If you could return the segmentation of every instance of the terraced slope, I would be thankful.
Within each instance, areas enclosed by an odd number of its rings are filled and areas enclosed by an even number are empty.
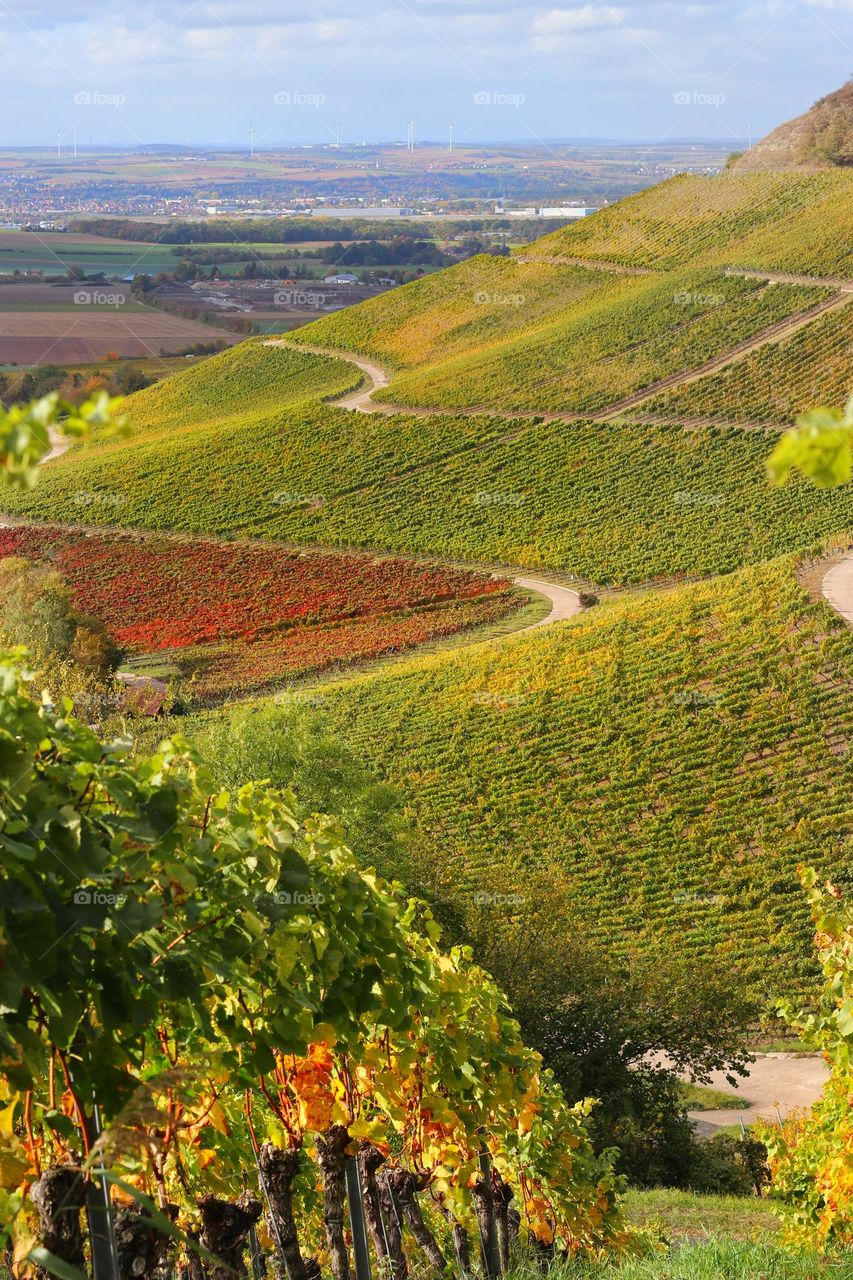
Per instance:
[[[799,859],[815,860],[844,885],[853,877],[850,736],[853,731],[853,637],[826,605],[811,603],[796,581],[792,561],[784,559],[709,582],[599,607],[574,621],[460,654],[409,661],[393,671],[324,690],[323,713],[330,726],[405,793],[422,837],[410,875],[483,945],[518,928],[548,931],[560,918],[621,950],[678,946],[698,961],[719,963],[765,994],[802,987],[811,977],[810,923],[794,869]]]

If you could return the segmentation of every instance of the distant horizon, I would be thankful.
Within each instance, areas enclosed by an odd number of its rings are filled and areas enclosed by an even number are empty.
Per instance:
[[[78,144],[135,146],[152,137],[176,138],[176,145],[209,146],[208,138],[245,140],[254,127],[256,148],[306,145],[305,138],[334,142],[337,128],[350,139],[401,137],[412,119],[418,134],[441,140],[451,123],[458,146],[481,135],[516,143],[571,137],[664,142],[674,136],[707,141],[760,137],[841,85],[849,75],[853,28],[850,0],[809,0],[781,9],[777,0],[701,0],[686,6],[663,0],[651,5],[629,0],[318,0],[310,10],[269,0],[209,0],[178,7],[161,0],[139,0],[132,8],[116,0],[16,0],[15,8],[0,7],[0,63],[8,102],[15,103],[3,146],[49,147],[56,134],[78,129]]]
[[[679,146],[718,147],[733,149],[737,141],[747,146],[748,138],[710,137],[691,135],[669,137],[665,140],[641,137],[600,136],[557,136],[534,140],[494,137],[477,141],[454,141],[451,152],[446,138],[415,139],[415,149],[445,150],[448,154],[492,148],[546,149],[550,146],[592,147],[597,146],[622,146],[666,149]],[[77,140],[77,155],[107,152],[136,154],[153,149],[178,152],[221,152],[251,156],[249,144],[241,141],[225,142],[202,141],[189,143],[155,140],[131,144],[115,141],[85,143]],[[339,147],[333,143],[318,141],[294,141],[255,146],[254,156],[273,155],[292,150],[321,150],[344,154],[370,148],[406,148],[406,138],[366,139],[360,142],[342,141]],[[52,141],[11,144],[0,142],[0,151],[30,152],[56,152],[56,138]],[[71,147],[70,134],[62,136],[62,158],[74,158],[65,152]]]

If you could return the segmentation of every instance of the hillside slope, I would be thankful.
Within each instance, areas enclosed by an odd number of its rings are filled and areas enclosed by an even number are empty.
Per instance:
[[[733,167],[743,172],[797,168],[811,169],[853,165],[853,78],[839,89],[822,98],[806,113],[778,127],[735,161]]]
[[[853,727],[853,637],[824,604],[812,604],[795,580],[793,563],[784,559],[713,581],[599,607],[574,621],[457,655],[412,660],[394,671],[322,691],[321,706],[329,725],[404,793],[421,839],[409,876],[493,955],[518,927],[546,934],[561,920],[621,953],[647,952],[673,943],[699,963],[719,965],[766,997],[806,986],[811,976],[810,921],[795,869],[800,860],[816,861],[844,886],[853,877],[850,739]]]
[[[733,266],[823,276],[853,277],[853,173],[842,170],[815,173],[743,172],[733,168],[717,176],[680,175],[556,231],[517,252],[519,256],[546,255],[609,261],[664,270],[685,264]]]
[[[699,963],[721,967],[762,996],[804,988],[812,974],[807,913],[794,872],[798,860],[817,861],[843,881],[850,878],[851,633],[797,585],[793,558],[826,539],[845,547],[853,521],[853,486],[822,492],[799,480],[771,491],[763,467],[777,430],[819,396],[838,396],[849,376],[853,172],[729,173],[716,178],[677,178],[549,236],[509,259],[478,258],[301,329],[289,346],[252,341],[131,399],[132,437],[73,450],[45,468],[35,492],[6,496],[3,506],[32,517],[407,552],[556,572],[603,585],[701,582],[626,596],[545,631],[400,665],[316,694],[332,728],[404,793],[423,837],[410,866],[387,868],[431,895],[499,966],[502,946],[521,927],[541,938],[584,929],[625,956],[634,946],[651,956],[676,945]],[[393,377],[380,413],[352,412],[334,404],[361,376],[344,357],[354,352],[387,366]]]

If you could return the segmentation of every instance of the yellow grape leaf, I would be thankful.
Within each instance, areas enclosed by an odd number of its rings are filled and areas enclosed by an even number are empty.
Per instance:
[[[14,1099],[9,1105],[0,1110],[0,1135],[6,1135],[11,1136],[14,1131],[13,1121],[15,1108],[17,1104],[17,1099]]]
[[[14,1137],[8,1137],[4,1135],[0,1149],[0,1188],[11,1190],[17,1187],[23,1182],[30,1170],[30,1162],[22,1146]]]
[[[19,1276],[27,1269],[24,1265],[30,1252],[39,1243],[37,1238],[25,1231],[22,1235],[18,1235],[15,1240],[12,1267],[15,1276]]]
[[[225,1111],[221,1103],[218,1101],[211,1106],[207,1116],[207,1122],[225,1137],[229,1136],[230,1131]]]
[[[334,1101],[331,1094],[322,1094],[318,1093],[306,1098],[300,1098],[299,1102],[301,1127],[305,1130],[318,1133],[325,1132],[331,1124]]]

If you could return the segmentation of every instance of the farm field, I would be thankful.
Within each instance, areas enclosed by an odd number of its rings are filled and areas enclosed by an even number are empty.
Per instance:
[[[49,363],[67,365],[102,361],[107,352],[133,357],[157,357],[200,343],[208,344],[219,341],[229,345],[240,340],[231,332],[194,320],[177,317],[134,300],[129,284],[85,281],[56,283],[16,282],[0,286],[0,365],[25,365]]]
[[[119,240],[78,232],[55,232],[44,230],[33,232],[0,229],[0,279],[15,272],[39,271],[48,274],[64,274],[72,268],[86,273],[120,277],[133,272],[155,273],[174,270],[180,260],[177,246]],[[0,285],[0,297],[5,286]]]
[[[795,871],[799,860],[814,862],[844,888],[853,876],[848,840],[853,829],[850,763],[844,744],[853,729],[853,638],[825,604],[812,604],[795,579],[793,560],[785,558],[707,582],[601,605],[570,622],[461,654],[410,660],[394,670],[322,690],[321,719],[404,793],[421,842],[407,876],[471,937],[500,974],[503,956],[515,954],[507,939],[518,926],[541,940],[543,954],[556,947],[566,919],[605,947],[650,954],[673,938],[698,965],[723,964],[768,1002],[774,995],[807,987],[813,977],[810,917]]]
[[[151,309],[80,305],[66,310],[0,311],[0,365],[27,365],[43,363],[70,364],[101,361],[107,352],[136,357],[166,355],[198,343],[207,343],[221,339],[226,343],[236,343],[239,338],[220,329]]]
[[[113,642],[131,658],[153,656],[179,671],[178,693],[203,703],[268,687],[286,678],[362,661],[503,617],[523,602],[506,581],[464,570],[445,569],[398,559],[300,552],[267,545],[242,545],[78,532],[63,529],[15,527],[0,529],[0,559],[10,556],[52,565],[71,586],[75,607],[103,622]]]

